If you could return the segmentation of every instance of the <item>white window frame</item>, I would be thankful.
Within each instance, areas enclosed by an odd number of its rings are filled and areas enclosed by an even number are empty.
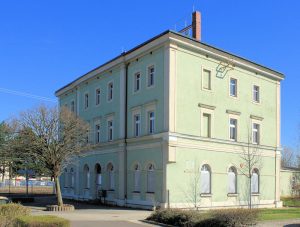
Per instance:
[[[150,65],[147,68],[147,88],[151,88],[155,86],[155,80],[156,68],[154,64]],[[152,75],[152,79],[153,77],[152,82],[153,80],[152,84],[150,83],[151,79],[151,75]],[[153,69],[153,72],[151,73],[151,69]]]
[[[90,188],[90,168],[86,163],[83,168],[84,168],[84,172],[83,170],[85,179],[84,184],[86,185],[84,185],[85,187],[83,188],[88,189]],[[87,166],[87,170],[86,172],[86,168]]]
[[[150,134],[154,134],[155,132],[155,111],[151,111],[151,110],[147,112],[148,122],[149,126],[148,129],[148,133]],[[153,116],[150,115],[153,113]]]
[[[252,101],[255,103],[260,103],[261,96],[260,93],[260,86],[259,86],[255,84],[254,83],[252,90]],[[256,92],[255,88],[259,88],[258,89]],[[258,100],[255,99],[258,98]]]
[[[98,87],[95,91],[95,105],[98,106],[101,104],[101,89],[99,88]],[[99,94],[98,92],[99,90]]]
[[[74,113],[76,112],[75,104],[75,100],[71,100],[70,107],[71,112]]]
[[[233,77],[229,77],[229,96],[233,98],[237,98],[238,96],[238,79],[237,79]],[[231,82],[232,80],[236,81],[235,87],[236,85],[235,89],[235,93],[233,96],[231,93]]]
[[[235,117],[229,117],[229,123],[228,121],[229,125],[229,140],[234,141],[234,142],[238,141],[238,119]],[[232,126],[235,126],[235,137],[233,140],[231,137],[231,130]],[[231,120],[235,120],[236,124],[237,125],[232,125],[231,122]]]
[[[228,170],[228,194],[237,194],[237,169],[233,166],[231,166]],[[232,174],[234,174],[234,191],[231,191],[230,188],[230,182],[231,184],[230,179],[231,181],[230,177],[230,174],[234,173]]]
[[[214,138],[214,111],[215,107],[212,107],[211,109],[203,107],[200,107],[200,136],[203,137],[204,135],[203,126],[204,122],[203,121],[203,115],[206,114],[210,115],[210,137],[207,138]]]
[[[114,83],[113,81],[109,81],[107,84],[107,102],[111,102],[113,101],[114,93]],[[112,88],[111,86],[112,84]]]
[[[154,164],[151,163],[147,165],[147,193],[155,193],[155,168]],[[152,179],[150,178],[151,176],[152,178]]]
[[[110,162],[107,167],[108,175],[108,187],[110,191],[114,191],[115,189],[115,174],[114,165]]]
[[[260,192],[260,172],[258,168],[253,168],[252,172],[251,173],[251,194],[259,194]],[[255,191],[253,189],[253,173],[256,172],[257,176],[257,189],[259,190]]]
[[[202,67],[201,70],[201,86],[202,90],[212,92],[213,88],[213,76],[212,78],[213,73],[213,69],[205,67]],[[210,72],[210,89],[205,88],[204,85],[204,72],[206,71]]]
[[[141,74],[140,72],[136,72],[134,75],[133,87],[133,91],[134,93],[138,93],[141,89]],[[137,84],[139,84],[139,88],[137,90]],[[138,77],[139,75],[139,79]]]
[[[108,121],[107,119],[107,140],[109,141],[113,141],[113,134],[114,128],[113,119],[109,119]]]
[[[137,113],[139,114],[134,114],[133,118],[134,124],[134,137],[139,137],[141,134],[141,114]]]
[[[84,92],[84,108],[86,111],[89,107],[89,97],[90,99],[89,94],[87,91],[85,94]]]
[[[141,168],[139,164],[135,164],[134,167],[134,191],[135,193],[139,193],[141,190]]]
[[[98,144],[101,142],[101,126],[100,122],[96,122],[95,127],[95,143]]]
[[[252,130],[251,131],[251,140],[253,144],[260,144],[261,142],[261,122],[252,119],[251,126]],[[257,140],[259,141],[254,141],[254,133],[257,133]],[[255,130],[254,125],[258,125],[258,129],[256,129]]]
[[[207,194],[211,194],[212,188],[212,173],[210,165],[206,164],[203,164],[200,169],[200,193],[203,195]],[[203,178],[204,172],[208,172],[209,174],[209,191],[203,189],[205,189],[203,185]]]
[[[145,105],[145,111],[146,115],[145,119],[146,133],[149,135],[156,133],[157,127],[157,116],[156,105],[156,101],[152,101],[154,102],[150,102],[146,104]],[[150,112],[154,112],[154,133],[150,133],[150,123],[149,114]]]

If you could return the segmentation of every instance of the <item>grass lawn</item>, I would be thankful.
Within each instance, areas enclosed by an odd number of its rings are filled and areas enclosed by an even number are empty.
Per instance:
[[[292,198],[288,198],[289,197],[285,198],[281,198],[281,201],[283,201],[283,205],[285,206],[292,207],[300,207],[300,198],[298,197]]]
[[[275,209],[261,209],[260,215],[259,216],[259,220],[261,221],[276,220],[295,219],[300,219],[300,208],[284,208],[280,209],[279,208]]]

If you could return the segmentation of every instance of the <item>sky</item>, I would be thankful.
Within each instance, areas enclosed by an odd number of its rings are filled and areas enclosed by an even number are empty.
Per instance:
[[[24,1],[16,0],[0,0],[0,122],[16,115],[21,111],[37,105],[42,102],[53,105],[56,99],[53,92],[78,77],[125,51],[168,29],[178,29],[190,21],[193,9],[200,10],[202,15],[202,41],[206,43],[243,57],[276,70],[285,74],[286,78],[282,83],[282,145],[294,147],[298,144],[300,132],[300,76],[298,72],[300,47],[300,1],[296,0],[245,0],[241,1],[231,0],[154,0],[148,1],[122,0],[114,1],[87,0],[83,1],[75,0],[28,0]]]

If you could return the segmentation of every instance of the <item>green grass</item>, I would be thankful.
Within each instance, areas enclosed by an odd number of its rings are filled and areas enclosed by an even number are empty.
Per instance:
[[[300,208],[284,208],[280,209],[279,208],[275,209],[261,209],[260,216],[259,214],[259,219],[260,221],[277,220],[296,219],[300,219]]]
[[[67,220],[56,216],[48,215],[45,215],[41,216],[25,216],[17,218],[17,226],[24,227],[32,227],[30,226],[39,227],[68,227],[70,226],[70,222]]]
[[[282,202],[283,200],[283,204],[284,206],[293,207],[300,207],[300,198],[298,197],[294,197],[296,198],[288,197],[290,198],[286,197],[288,198],[281,198]]]

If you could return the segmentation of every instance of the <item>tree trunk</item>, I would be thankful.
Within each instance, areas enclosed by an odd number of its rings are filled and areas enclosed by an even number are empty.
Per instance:
[[[251,185],[251,176],[249,179],[249,207],[251,210],[252,206],[252,198]]]
[[[59,206],[63,206],[63,202],[62,197],[60,185],[59,178],[60,177],[56,176],[54,178],[56,189],[57,201],[57,205]]]

